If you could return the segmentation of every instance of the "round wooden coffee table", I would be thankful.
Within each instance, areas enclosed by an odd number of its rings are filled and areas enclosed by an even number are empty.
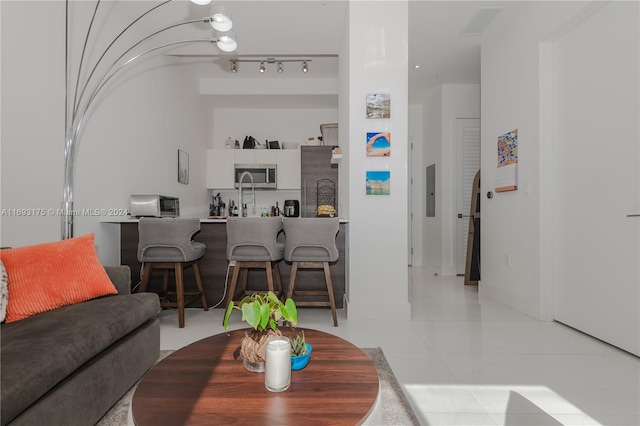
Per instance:
[[[364,352],[344,339],[316,330],[304,329],[307,342],[313,347],[310,363],[301,371],[292,371],[291,386],[286,392],[271,393],[264,386],[264,374],[252,373],[245,370],[238,355],[240,340],[246,330],[237,330],[209,337],[178,350],[154,366],[141,380],[132,399],[132,416],[136,425],[240,424],[245,425],[310,425],[314,424],[353,425],[362,423],[374,409],[379,390],[379,382],[376,368]],[[292,333],[287,329],[282,329],[284,335]]]

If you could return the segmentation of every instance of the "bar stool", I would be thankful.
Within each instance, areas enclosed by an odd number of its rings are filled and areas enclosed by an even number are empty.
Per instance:
[[[292,263],[290,279],[287,297],[294,299],[297,306],[329,306],[332,312],[334,327],[338,325],[334,296],[329,264],[338,260],[339,254],[335,241],[339,228],[339,218],[294,218],[284,217],[283,226],[286,238],[286,243],[284,255],[285,261]],[[326,286],[326,290],[295,290],[297,274],[299,269],[323,269]],[[328,301],[318,301],[296,300],[295,294],[302,296],[328,296]]]
[[[137,258],[143,265],[143,276],[138,292],[146,291],[149,280],[154,269],[163,270],[163,291],[161,299],[161,307],[178,307],[179,328],[183,328],[185,324],[184,307],[195,301],[199,298],[204,310],[209,311],[201,279],[197,261],[205,254],[206,245],[192,240],[193,235],[200,230],[200,219],[158,218],[141,218],[138,225],[139,239]],[[192,292],[184,292],[183,269],[191,266],[194,272],[198,291]],[[168,291],[168,277],[171,270],[175,271],[175,291]],[[175,302],[169,300],[169,295],[176,296]],[[192,296],[186,301],[185,296]]]
[[[227,222],[227,258],[231,264],[235,262],[234,268],[227,298],[227,305],[232,301],[236,301],[248,294],[256,291],[247,289],[249,269],[265,269],[268,290],[276,293],[280,298],[284,295],[279,267],[279,262],[283,260],[284,244],[277,242],[278,235],[282,229],[282,219],[278,217],[228,217]],[[236,288],[240,272],[243,272],[241,292],[236,295]],[[277,293],[274,288],[274,276],[278,289]]]

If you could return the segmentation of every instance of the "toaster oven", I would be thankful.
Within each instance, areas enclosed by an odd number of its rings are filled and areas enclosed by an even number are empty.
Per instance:
[[[180,214],[179,199],[175,197],[159,195],[131,195],[130,215],[136,217],[178,217]]]

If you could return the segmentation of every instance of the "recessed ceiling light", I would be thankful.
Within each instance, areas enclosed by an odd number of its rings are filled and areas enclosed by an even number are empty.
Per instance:
[[[421,65],[420,64],[417,64],[413,65],[414,70],[415,69],[417,69],[421,68]]]

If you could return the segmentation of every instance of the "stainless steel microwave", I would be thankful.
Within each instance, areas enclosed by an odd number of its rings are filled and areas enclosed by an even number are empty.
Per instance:
[[[255,188],[268,189],[277,189],[277,168],[275,164],[235,164],[234,176],[235,188],[239,188],[241,178],[242,180],[242,188],[251,188],[253,181],[253,185]],[[244,173],[248,171],[248,175]]]
[[[130,215],[136,217],[178,217],[180,214],[179,199],[175,197],[159,195],[131,195]]]

